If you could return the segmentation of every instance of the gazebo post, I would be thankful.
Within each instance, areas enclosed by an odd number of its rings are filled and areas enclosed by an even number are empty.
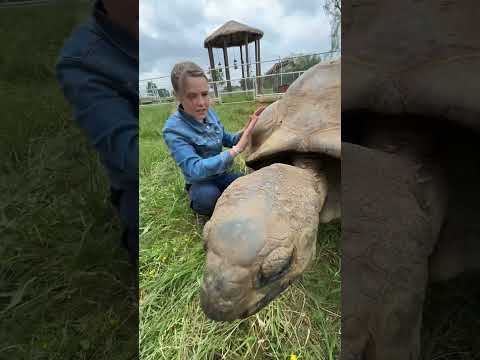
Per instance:
[[[230,79],[229,65],[228,60],[228,56],[226,44],[226,40],[224,38],[223,47],[223,51],[224,59],[225,69],[227,84],[227,89],[230,93],[232,91]]]
[[[239,46],[240,50],[241,65],[242,75],[243,82],[242,87],[245,92],[246,90],[245,74],[244,69],[244,63],[243,56],[242,45]]]
[[[215,69],[215,65],[214,60],[212,47],[210,46],[209,45],[208,50],[210,65],[212,80],[213,81],[214,81],[213,85],[214,89],[215,97],[218,98],[218,93],[217,86],[215,81],[216,77],[214,75],[216,70]]]
[[[260,39],[257,40],[258,44],[258,75],[261,76],[261,62],[260,45]]]
[[[255,57],[256,63],[257,89],[258,93],[262,94],[262,83],[261,78],[258,78],[261,76],[260,59],[260,42],[259,40],[255,40]]]
[[[246,32],[245,37],[245,45],[246,59],[247,77],[247,82],[250,77],[249,57],[248,50],[248,35]]]

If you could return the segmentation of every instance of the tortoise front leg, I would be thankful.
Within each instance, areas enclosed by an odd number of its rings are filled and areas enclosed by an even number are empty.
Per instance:
[[[420,353],[420,335],[423,306],[428,275],[428,258],[432,251],[439,228],[433,199],[435,179],[425,182],[419,182],[419,164],[397,156],[347,143],[342,143],[342,205],[343,209],[342,238],[342,360],[417,360]]]

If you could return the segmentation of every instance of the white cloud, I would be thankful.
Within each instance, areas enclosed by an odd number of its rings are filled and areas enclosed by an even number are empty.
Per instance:
[[[264,33],[261,43],[261,61],[269,60],[294,53],[308,53],[328,51],[330,44],[329,34],[331,29],[322,7],[322,0],[237,0],[233,1],[211,0],[180,0],[174,1],[140,0],[140,78],[169,75],[172,66],[178,61],[191,60],[206,68],[209,63],[207,50],[203,48],[203,40],[221,25],[230,20],[235,20],[250,26],[261,29]],[[229,49],[229,59],[232,64],[235,57],[239,63],[239,49]],[[220,51],[215,49],[216,63],[224,61]],[[249,52],[252,61],[254,52],[252,43]],[[272,64],[265,64],[261,69],[265,70]]]
[[[261,1],[253,0],[231,1],[227,6],[225,1],[217,0],[206,0],[205,16],[208,20],[217,21],[220,23],[224,23],[226,18],[233,18],[240,22],[249,22],[253,18],[275,18],[280,15],[282,15],[282,8],[279,0],[267,0]]]

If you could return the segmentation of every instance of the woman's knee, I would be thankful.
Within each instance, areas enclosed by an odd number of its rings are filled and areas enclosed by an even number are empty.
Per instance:
[[[211,215],[213,212],[216,203],[221,194],[220,190],[215,186],[210,184],[206,185],[202,185],[194,184],[190,190],[191,206],[194,211],[202,215]]]

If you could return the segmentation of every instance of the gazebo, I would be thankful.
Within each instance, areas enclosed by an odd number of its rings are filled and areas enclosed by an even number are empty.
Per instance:
[[[204,48],[208,49],[210,64],[210,68],[212,75],[212,80],[215,67],[213,52],[213,48],[219,48],[223,49],[223,52],[226,78],[228,91],[231,91],[230,75],[227,48],[238,46],[240,49],[240,54],[242,74],[244,90],[246,90],[245,72],[244,70],[243,51],[242,47],[244,46],[245,50],[247,69],[247,78],[251,77],[250,76],[248,47],[248,43],[255,42],[256,75],[261,76],[260,55],[260,40],[263,36],[263,31],[246,25],[233,20],[226,23],[209,35],[204,41]],[[214,86],[215,96],[218,97],[218,93],[216,85],[215,83]]]

